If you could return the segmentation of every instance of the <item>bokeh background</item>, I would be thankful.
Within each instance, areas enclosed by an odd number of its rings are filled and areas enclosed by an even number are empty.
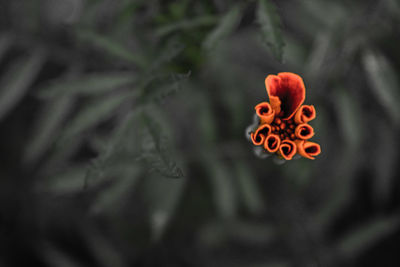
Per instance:
[[[369,1],[285,0],[232,1],[228,0],[183,0],[177,1],[141,0],[0,0],[0,266],[114,266],[253,266],[257,267],[318,266],[399,266],[400,223],[399,136],[400,114],[400,3],[396,0]],[[259,158],[245,137],[245,129],[252,121],[255,104],[268,100],[264,85],[265,76],[288,70],[302,76],[307,87],[305,104],[315,104],[318,118],[310,123],[316,130],[315,141],[321,144],[322,154],[314,161],[303,159],[293,160],[279,166],[272,158]]]

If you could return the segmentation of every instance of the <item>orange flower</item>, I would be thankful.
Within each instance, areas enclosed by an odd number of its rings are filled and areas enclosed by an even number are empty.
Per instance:
[[[263,102],[255,106],[256,114],[259,116],[262,123],[270,124],[273,121],[275,113],[268,102]]]
[[[279,152],[282,157],[287,160],[291,160],[296,153],[297,151],[296,145],[293,141],[289,140],[283,140],[279,148]]]
[[[310,105],[304,105],[300,107],[296,113],[294,119],[297,124],[304,123],[306,123],[312,120],[316,117],[316,114],[314,106]]]
[[[269,124],[261,124],[254,133],[251,133],[251,139],[254,145],[261,145],[263,144],[265,140],[267,135],[271,132],[271,128]]]
[[[271,134],[267,136],[265,141],[264,142],[264,147],[268,152],[272,153],[276,152],[279,148],[280,146],[281,140],[278,135],[274,134]]]
[[[271,106],[277,115],[278,114],[284,119],[290,119],[305,100],[305,87],[302,78],[296,74],[287,72],[284,72],[277,75],[268,75],[265,80],[265,83]]]
[[[295,136],[300,139],[309,139],[314,135],[314,131],[312,127],[310,125],[303,123],[301,124],[299,124],[295,129]]]
[[[313,156],[315,156],[319,155],[321,151],[320,146],[316,143],[303,140],[296,140],[295,142],[296,144],[298,153],[302,156],[310,159],[314,160]]]
[[[297,74],[286,72],[275,75],[268,75],[265,80],[266,89],[270,102],[262,102],[255,106],[256,114],[259,118],[258,128],[250,135],[253,144],[259,146],[263,145],[266,152],[271,153],[275,153],[280,157],[286,160],[291,160],[296,153],[306,158],[312,159],[321,152],[320,146],[313,142],[305,141],[314,135],[314,129],[307,123],[316,117],[316,112],[314,106],[310,105],[302,105],[305,99],[305,87],[302,78]]]

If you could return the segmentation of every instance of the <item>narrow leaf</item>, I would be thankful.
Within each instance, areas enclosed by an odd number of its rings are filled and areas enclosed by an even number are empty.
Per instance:
[[[175,211],[184,190],[186,182],[186,179],[159,179],[155,175],[151,175],[145,178],[143,192],[143,197],[148,206],[150,217],[150,225],[152,232],[152,237],[153,241],[159,240],[162,236]]]
[[[352,231],[349,235],[343,238],[338,244],[338,250],[343,253],[349,256],[354,256],[362,252],[381,239],[394,232],[399,229],[400,217],[396,216],[392,217],[377,219],[357,229]]]
[[[242,14],[242,11],[239,5],[235,5],[222,17],[218,25],[214,29],[206,38],[203,44],[203,47],[208,50],[212,49],[223,39],[229,36],[236,28],[240,22]]]
[[[247,208],[254,214],[260,214],[264,209],[264,205],[261,193],[258,186],[257,187],[257,182],[256,178],[251,171],[247,165],[243,162],[236,162],[235,165],[237,175],[238,185],[238,190],[240,190],[242,197]]]
[[[145,59],[141,56],[139,52],[135,54],[121,44],[107,36],[104,36],[93,32],[87,31],[79,31],[77,36],[83,40],[87,41],[108,53],[123,60],[133,63],[142,68],[146,65]]]
[[[183,172],[177,165],[177,164],[171,157],[171,152],[168,143],[168,138],[162,134],[162,130],[159,124],[155,120],[144,114],[142,119],[144,127],[143,132],[142,150],[141,159],[146,161],[150,166],[151,170],[156,172],[167,178],[180,178],[184,177]]]
[[[47,86],[39,91],[39,96],[44,97],[52,97],[66,95],[78,94],[91,95],[104,93],[121,87],[135,82],[136,78],[135,74],[129,73],[97,73],[85,75],[73,80],[58,79],[52,82]]]
[[[11,46],[13,42],[13,38],[10,35],[6,34],[2,34],[4,35],[0,36],[0,62],[7,51]]]
[[[62,97],[48,103],[43,110],[36,123],[35,129],[32,134],[25,151],[24,158],[24,162],[28,163],[32,163],[39,159],[46,151],[51,145],[59,134],[60,129],[62,124],[64,120],[71,110],[74,102],[71,97]]]
[[[44,61],[44,52],[38,49],[33,52],[28,58],[23,58],[14,62],[7,72],[0,81],[0,119],[7,115],[10,110],[19,102],[28,90],[34,81],[38,74]]]
[[[257,20],[261,27],[261,32],[263,41],[270,49],[275,58],[282,62],[283,57],[283,53],[284,41],[282,36],[281,27],[281,21],[276,8],[275,5],[268,0],[259,0],[256,16],[257,16]]]
[[[86,130],[111,117],[114,113],[114,111],[131,95],[125,94],[117,94],[119,95],[109,96],[103,97],[93,102],[86,105],[72,120],[64,131],[64,133],[61,139],[63,141],[81,133]]]
[[[371,85],[371,88],[377,99],[385,109],[396,125],[400,125],[400,107],[398,104],[400,101],[400,95],[398,91],[399,85],[396,74],[387,59],[381,54],[370,51],[366,51],[363,55],[363,62],[364,68],[366,72],[366,76]]]
[[[236,189],[233,182],[233,177],[228,170],[228,167],[222,162],[213,156],[209,155],[204,158],[204,166],[208,166],[205,169],[208,171],[210,180],[213,197],[216,207],[218,213],[221,217],[226,218],[232,218],[236,216],[237,210],[237,194]]]

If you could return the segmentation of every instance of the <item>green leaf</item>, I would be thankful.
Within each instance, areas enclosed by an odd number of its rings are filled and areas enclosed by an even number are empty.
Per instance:
[[[90,31],[78,31],[78,37],[83,40],[88,42],[103,50],[111,55],[132,63],[137,65],[138,67],[143,68],[147,65],[146,61],[143,56],[141,56],[140,52],[134,53],[132,52],[121,44],[111,38],[107,36],[100,35]]]
[[[352,230],[349,235],[340,240],[337,246],[338,250],[348,256],[355,256],[369,248],[375,243],[381,239],[393,233],[399,229],[400,217],[395,215],[394,217],[390,217],[377,219],[362,226],[355,230]]]
[[[385,57],[380,53],[367,50],[363,54],[363,62],[364,68],[366,72],[366,76],[371,85],[371,88],[377,99],[383,107],[384,107],[388,114],[396,125],[399,126],[400,122],[400,105],[397,103],[400,103],[400,95],[398,90],[399,86],[396,73],[391,65]]]
[[[268,0],[259,0],[258,5],[256,16],[257,20],[261,27],[262,38],[264,42],[270,49],[275,58],[282,62],[283,57],[283,53],[284,41],[282,36],[281,27],[281,21],[276,8],[275,5]]]
[[[97,73],[85,75],[73,80],[59,79],[53,81],[47,86],[39,91],[38,95],[41,97],[57,97],[65,95],[82,94],[87,95],[91,95],[104,93],[130,84],[136,81],[136,76],[132,73]]]
[[[176,162],[171,159],[171,152],[169,147],[168,140],[167,136],[162,134],[162,130],[159,124],[152,118],[145,114],[143,114],[143,120],[142,118],[143,126],[142,153],[140,159],[144,160],[150,167],[151,171],[154,171],[165,177],[170,178],[180,178],[184,177],[183,171],[178,167]]]
[[[236,28],[240,22],[242,15],[242,10],[239,5],[235,5],[222,17],[219,23],[213,30],[206,38],[203,44],[203,46],[206,50],[210,50],[214,48],[221,40],[229,36]]]
[[[33,51],[33,52],[30,56],[22,58],[14,62],[7,72],[0,81],[0,119],[7,115],[11,110],[22,98],[29,89],[39,73],[44,62],[45,56],[42,50],[38,49]]]

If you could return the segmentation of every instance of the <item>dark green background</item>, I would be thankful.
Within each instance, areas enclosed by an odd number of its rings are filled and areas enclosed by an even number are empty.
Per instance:
[[[184,0],[180,1],[141,0],[0,0],[0,266],[231,266],[280,267],[295,266],[399,266],[400,220],[399,142],[400,110],[400,3],[396,0],[368,1],[289,0],[275,1]],[[279,166],[273,158],[259,159],[245,136],[245,129],[252,121],[255,104],[267,100],[264,82],[265,76],[289,70],[302,76],[307,87],[305,104],[316,105],[317,117],[311,124],[317,133],[313,139],[321,145],[322,152],[315,161],[305,159],[293,160]]]

